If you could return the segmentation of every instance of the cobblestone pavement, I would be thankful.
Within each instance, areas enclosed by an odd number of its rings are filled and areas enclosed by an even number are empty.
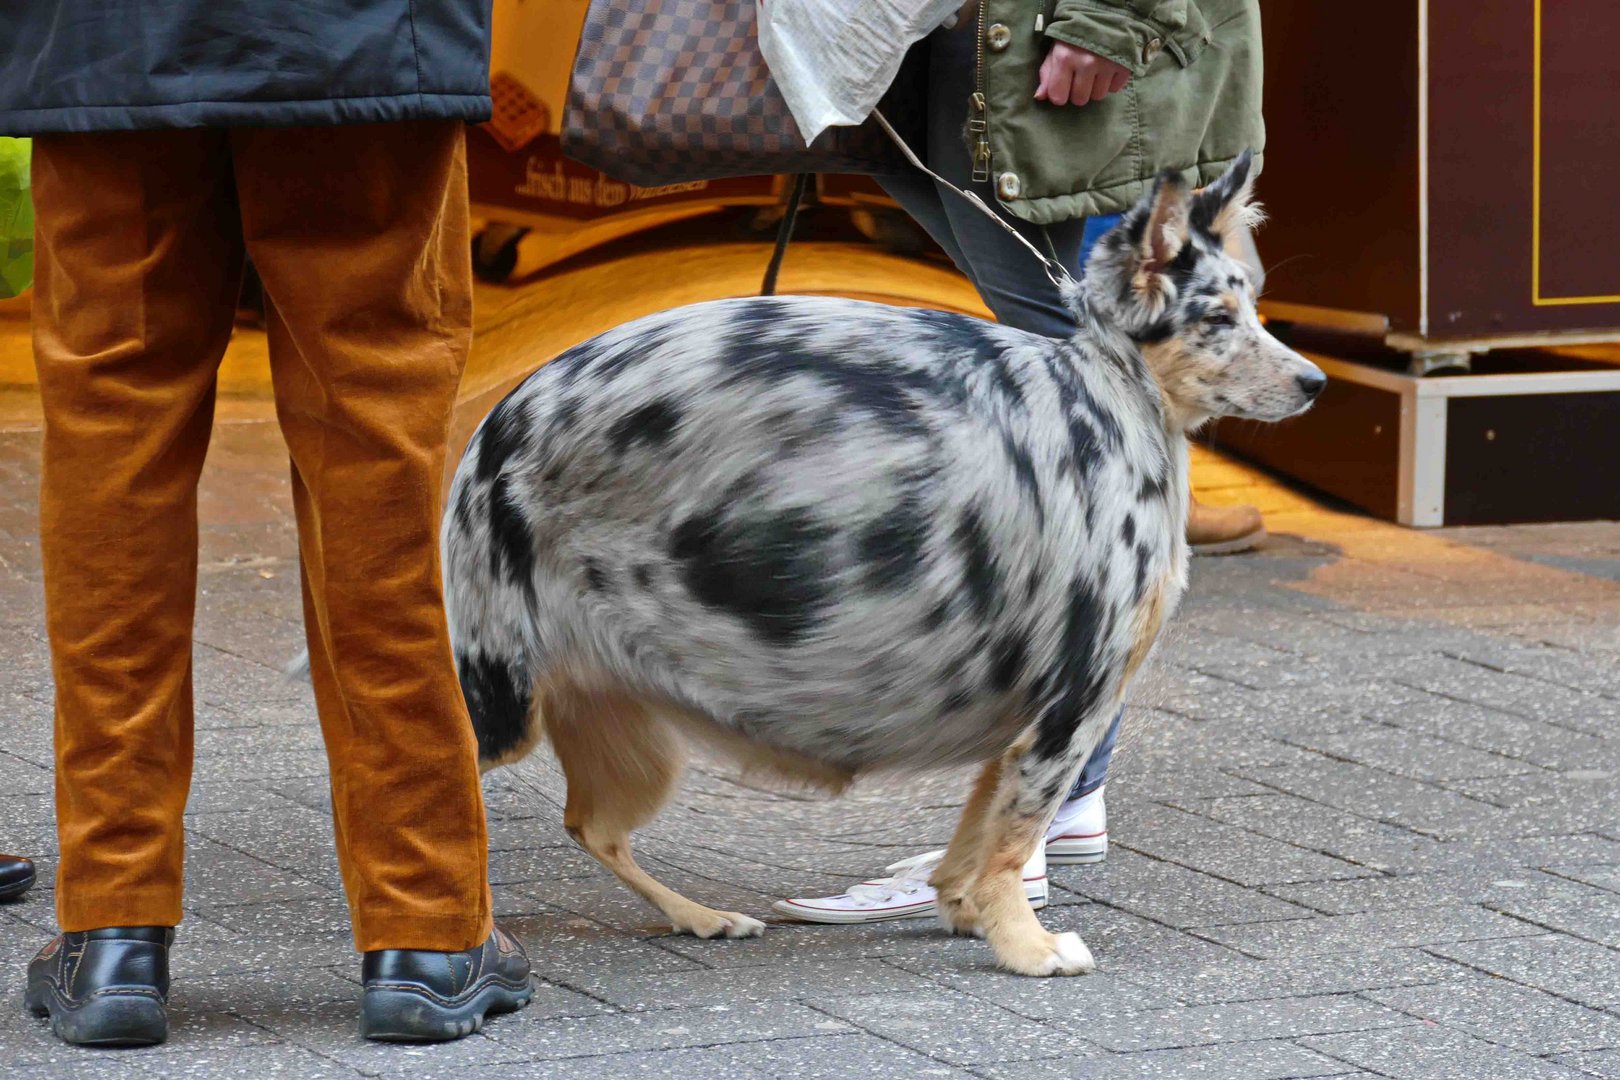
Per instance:
[[[1269,1078],[1361,1076],[1486,1079],[1620,1077],[1620,529],[1611,524],[1410,532],[1320,506],[1239,466],[1200,454],[1195,473],[1210,502],[1259,501],[1276,535],[1260,554],[1196,562],[1191,591],[1148,685],[1137,695],[1109,794],[1114,845],[1105,866],[1057,869],[1048,926],[1081,931],[1101,964],[1093,977],[1039,982],[994,973],[987,948],[914,921],[867,928],[772,925],[761,940],[711,943],[669,936],[640,902],[571,846],[559,823],[560,779],[548,763],[487,779],[498,914],[529,946],[542,984],[533,1007],[457,1044],[413,1049],[366,1044],[356,1036],[357,972],[332,850],[323,755],[307,691],[278,674],[300,637],[290,515],[276,431],[257,404],[226,402],[205,484],[204,564],[197,647],[197,765],[188,823],[188,912],[176,949],[172,1039],[154,1050],[91,1053],[64,1048],[20,1008],[22,965],[53,929],[50,678],[42,635],[34,499],[39,435],[23,422],[0,434],[0,687],[8,717],[0,741],[0,848],[39,856],[45,883],[23,902],[0,908],[0,1072],[42,1076],[344,1076],[699,1077]],[[706,903],[763,914],[776,896],[828,892],[947,837],[963,776],[865,782],[840,802],[772,794],[705,766],[640,842],[645,862]]]

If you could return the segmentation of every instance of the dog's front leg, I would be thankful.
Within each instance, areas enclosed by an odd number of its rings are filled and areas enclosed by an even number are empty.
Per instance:
[[[1066,744],[1054,748],[1047,739],[1024,742],[1008,751],[1001,764],[999,785],[983,826],[981,871],[972,895],[984,935],[994,949],[999,965],[1015,973],[1034,976],[1087,974],[1096,968],[1094,958],[1077,933],[1051,934],[1041,925],[1023,889],[1022,872],[1055,813],[1093,749],[1100,742],[1119,705],[1118,696],[1104,694],[1104,704],[1094,707],[1074,726]]]

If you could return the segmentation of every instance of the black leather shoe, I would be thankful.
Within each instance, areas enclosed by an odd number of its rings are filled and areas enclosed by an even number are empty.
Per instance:
[[[163,1043],[167,1033],[166,999],[169,987],[168,952],[174,937],[173,928],[148,926],[109,928],[59,934],[28,965],[25,1006],[36,1015],[50,1017],[54,1033],[68,1043],[84,1045],[130,1046]]]
[[[0,854],[0,901],[8,901],[22,896],[34,884],[36,877],[34,864],[28,859],[18,856]]]
[[[532,997],[529,961],[521,945],[498,927],[482,945],[466,951],[452,953],[418,950],[381,950],[364,953],[362,974],[364,987],[360,1031],[365,1038],[389,1041],[442,1041],[461,1038],[481,1029],[486,1014],[515,1011],[527,1005]]]

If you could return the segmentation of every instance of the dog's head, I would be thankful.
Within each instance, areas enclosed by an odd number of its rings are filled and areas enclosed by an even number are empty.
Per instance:
[[[1187,429],[1219,415],[1277,421],[1306,410],[1327,382],[1319,368],[1274,338],[1261,324],[1256,309],[1256,283],[1249,268],[1237,256],[1243,235],[1260,219],[1260,210],[1251,203],[1251,156],[1246,150],[1216,182],[1194,193],[1176,173],[1161,174],[1152,191],[1095,245],[1080,288],[1092,317],[1117,328],[1137,343],[1160,388],[1170,422]]]

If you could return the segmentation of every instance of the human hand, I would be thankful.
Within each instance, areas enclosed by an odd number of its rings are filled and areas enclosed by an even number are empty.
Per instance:
[[[1040,81],[1034,99],[1060,105],[1070,104],[1082,106],[1092,101],[1101,101],[1108,95],[1124,88],[1130,79],[1129,69],[1094,53],[1055,40],[1040,68]]]

